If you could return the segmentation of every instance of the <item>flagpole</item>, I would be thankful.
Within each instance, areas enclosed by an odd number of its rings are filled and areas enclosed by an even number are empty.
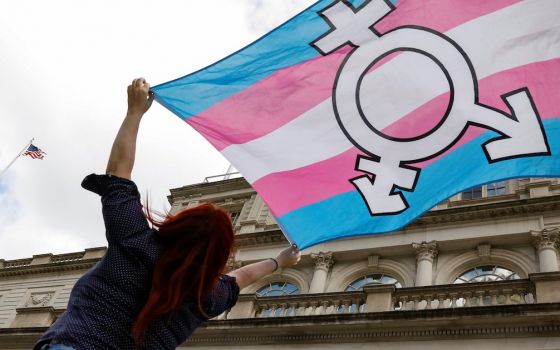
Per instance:
[[[12,165],[22,154],[25,150],[27,150],[34,140],[34,138],[32,138],[26,145],[18,154],[7,166],[7,167],[3,169],[0,173],[0,176],[2,176]]]

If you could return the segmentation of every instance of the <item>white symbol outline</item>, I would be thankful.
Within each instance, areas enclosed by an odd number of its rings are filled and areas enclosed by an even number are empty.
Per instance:
[[[420,174],[420,169],[407,165],[436,157],[449,149],[458,142],[470,126],[477,126],[494,131],[500,135],[489,140],[482,145],[483,151],[489,163],[521,157],[551,155],[550,150],[542,122],[529,90],[525,87],[501,95],[511,114],[479,102],[477,76],[473,65],[465,51],[450,38],[429,28],[411,25],[397,27],[382,35],[374,29],[374,25],[396,9],[388,0],[368,0],[356,8],[346,0],[337,0],[318,13],[329,25],[331,29],[310,44],[323,55],[327,55],[347,45],[352,47],[339,68],[333,87],[333,108],[339,126],[345,135],[354,145],[369,156],[357,156],[355,169],[366,174],[348,180],[355,186],[367,205],[371,215],[399,214],[410,207],[401,191],[414,191]],[[450,90],[450,98],[446,112],[437,125],[427,132],[412,138],[402,139],[389,136],[376,129],[369,121],[361,107],[360,100],[361,83],[368,70],[391,53],[409,51],[424,55],[437,64],[447,79]],[[355,91],[355,102],[340,98],[341,91]],[[539,138],[534,146],[520,143],[530,133],[533,138]],[[379,154],[379,150],[390,148],[392,153]],[[392,180],[385,174],[387,167],[391,168]],[[346,26],[337,27],[336,22],[345,22]],[[355,71],[361,72],[358,78],[350,73]],[[399,41],[413,43],[410,45],[400,45]],[[453,114],[454,106],[461,111]],[[471,113],[465,118],[464,109]],[[453,74],[447,68],[451,65]],[[358,31],[350,31],[358,27]],[[447,122],[454,119],[455,123]]]

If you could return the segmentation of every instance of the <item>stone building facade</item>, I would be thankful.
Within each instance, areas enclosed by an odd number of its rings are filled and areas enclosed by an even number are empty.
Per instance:
[[[556,179],[521,179],[484,185],[454,196],[401,230],[388,234],[358,237],[320,244],[305,250],[300,263],[293,268],[281,269],[243,290],[235,307],[205,324],[180,348],[227,349],[444,349],[560,349],[560,279],[559,264],[560,220],[560,182]],[[0,349],[28,349],[46,328],[65,309],[69,293],[76,280],[103,256],[106,248],[91,248],[82,252],[60,255],[38,255],[31,258],[8,261],[0,260]],[[173,212],[209,200],[231,211],[236,234],[236,250],[229,266],[233,268],[273,256],[288,245],[266,205],[242,177],[173,188],[169,197]]]

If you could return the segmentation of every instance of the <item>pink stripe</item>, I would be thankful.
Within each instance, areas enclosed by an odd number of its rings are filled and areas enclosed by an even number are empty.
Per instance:
[[[282,126],[330,97],[336,73],[349,48],[343,48],[336,53],[325,57],[319,57],[277,72],[237,94],[215,105],[198,115],[186,121],[202,134],[220,151],[231,144],[241,144],[263,136]],[[521,0],[468,1],[464,0],[427,0],[420,2],[403,0],[393,14],[388,16],[375,26],[381,33],[404,24],[413,24],[425,26],[444,32],[470,20],[516,3]]]
[[[296,209],[355,189],[347,180],[364,174],[353,170],[357,154],[362,154],[358,149],[353,148],[330,159],[290,171],[271,174],[256,181],[251,185],[263,196],[274,200],[269,201],[271,209],[275,215],[279,216]],[[504,110],[509,111],[499,96],[525,86],[529,88],[542,119],[548,119],[560,116],[560,90],[560,59],[536,63],[501,72],[483,79],[479,83],[480,102]],[[438,105],[448,97],[442,94],[388,128],[394,128],[410,124],[412,120],[419,120],[433,118],[433,105]],[[438,158],[414,165],[423,168],[475,138],[487,130],[471,127],[456,145]],[[285,196],[286,189],[290,189],[291,196]]]

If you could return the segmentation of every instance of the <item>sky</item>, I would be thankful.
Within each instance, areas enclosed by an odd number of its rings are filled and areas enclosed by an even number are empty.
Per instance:
[[[126,87],[135,77],[143,77],[153,85],[169,81],[206,66],[247,45],[312,4],[315,0],[216,0],[212,1],[178,0],[149,1],[141,0],[18,0],[3,3],[0,13],[0,171],[5,168],[33,137],[35,145],[47,153],[43,161],[21,156],[0,178],[0,259],[8,260],[31,257],[38,254],[75,252],[94,247],[106,246],[99,197],[79,187],[83,177],[91,173],[104,173],[112,142],[126,112]],[[144,116],[138,138],[136,163],[132,176],[143,198],[148,195],[154,210],[170,208],[166,198],[170,189],[204,181],[205,177],[225,173],[229,165],[223,156],[189,126],[155,101],[149,112]]]

